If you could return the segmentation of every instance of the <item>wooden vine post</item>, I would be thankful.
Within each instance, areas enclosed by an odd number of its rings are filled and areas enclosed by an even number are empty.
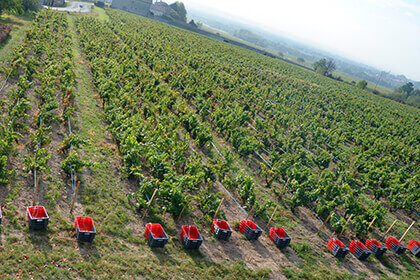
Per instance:
[[[217,209],[213,218],[213,220],[216,219],[219,212],[221,208],[222,204],[224,200],[224,198],[222,198]]]
[[[178,217],[176,222],[180,222],[179,221],[181,218],[183,213],[187,207],[191,199],[191,197],[190,195],[186,203],[182,209]]]
[[[385,239],[386,236],[396,223],[397,221],[397,219],[395,219],[395,220],[387,230],[383,236],[382,239]]]
[[[345,230],[347,225],[348,225],[350,221],[353,216],[353,214],[351,214],[349,218],[347,220],[342,230],[339,235],[339,236],[342,235],[342,234]]]
[[[80,180],[77,184],[76,190],[75,191],[75,195],[74,195],[71,208],[70,213],[74,212],[73,211],[74,206],[78,192],[80,184]]]
[[[368,232],[369,230],[375,221],[377,217],[374,217],[370,224],[369,225],[367,229]]]
[[[267,230],[276,212],[278,208],[278,206],[277,204],[273,212],[273,213],[270,218],[269,221],[264,230],[265,231]]]
[[[248,213],[245,219],[245,220],[249,220],[248,219],[254,209],[256,203],[255,202],[251,209]]]
[[[155,190],[149,202],[148,202],[146,207],[147,207],[145,212],[142,218],[143,219],[145,218],[148,212],[150,205],[151,205],[156,194],[158,189],[155,189]]]
[[[326,224],[329,220],[333,214],[335,212],[331,212],[325,221],[321,226],[318,231],[317,234],[319,234],[325,226]]]
[[[36,203],[37,193],[38,189],[39,181],[40,176],[38,176],[35,183],[35,187],[33,201],[33,205],[34,207]]]
[[[403,235],[399,240],[400,243],[407,234],[411,228],[415,223],[415,221],[413,221],[409,227],[407,229]]]

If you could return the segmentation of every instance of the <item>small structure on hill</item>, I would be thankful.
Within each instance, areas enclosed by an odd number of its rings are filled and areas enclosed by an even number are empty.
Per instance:
[[[65,6],[65,0],[41,0],[41,4],[44,5],[54,7],[61,7]]]
[[[111,8],[115,8],[134,13],[140,15],[144,16],[148,16],[150,12],[150,8],[154,1],[150,0],[113,0],[111,6]]]

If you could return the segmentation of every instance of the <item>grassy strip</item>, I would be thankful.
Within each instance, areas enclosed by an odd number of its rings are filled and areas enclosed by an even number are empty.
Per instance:
[[[0,67],[9,65],[12,54],[12,49],[17,46],[23,41],[25,34],[27,28],[31,22],[30,18],[14,16],[15,15],[3,15],[0,21],[1,23],[5,23],[11,26],[12,30],[10,34],[8,39],[4,42],[0,44]]]

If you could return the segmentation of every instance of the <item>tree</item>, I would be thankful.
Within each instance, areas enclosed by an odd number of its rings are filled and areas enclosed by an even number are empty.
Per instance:
[[[36,11],[38,10],[40,5],[39,4],[39,0],[22,0],[22,7],[24,12],[32,11]]]
[[[404,85],[395,89],[395,92],[403,94],[406,94],[406,98],[410,97],[413,91],[414,91],[414,87],[413,83],[409,82]]]
[[[305,62],[304,58],[298,57],[297,60],[298,62],[303,63]]]
[[[0,16],[1,16],[3,12],[19,13],[21,11],[22,1],[20,0],[3,0],[1,1],[0,2]]]
[[[175,18],[185,22],[186,22],[187,18],[186,19],[187,12],[185,8],[185,5],[181,2],[178,1],[169,5],[171,9],[175,11],[178,16],[178,18]]]
[[[358,81],[356,85],[357,87],[361,89],[365,89],[368,83],[364,80],[360,80],[362,81]]]
[[[32,11],[36,11],[38,10],[40,5],[39,0],[1,0],[0,3],[0,18],[2,14],[2,13],[7,12],[14,14],[22,14],[25,12]]]
[[[336,69],[336,65],[334,61],[335,60],[330,59],[326,60],[328,59],[323,58],[313,64],[315,71],[320,74],[326,76],[330,75]]]

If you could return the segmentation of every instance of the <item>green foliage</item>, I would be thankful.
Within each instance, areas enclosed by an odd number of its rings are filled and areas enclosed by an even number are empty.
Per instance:
[[[365,89],[368,83],[364,80],[361,80],[357,82],[356,85],[357,87],[361,89]]]
[[[184,3],[177,1],[173,3],[168,6],[176,13],[171,13],[175,19],[180,20],[184,22],[186,22],[187,18],[186,17],[187,13]]]
[[[7,169],[7,159],[8,159],[6,155],[2,155],[4,156],[0,156],[0,184],[5,184],[10,182],[10,176],[12,172]]]
[[[27,171],[32,171],[35,169],[39,171],[45,170],[47,167],[49,158],[51,157],[51,153],[48,153],[47,149],[45,148],[41,148],[36,150],[34,156],[25,156],[24,163],[25,167]]]
[[[0,17],[3,12],[8,12],[14,14],[22,14],[25,12],[34,12],[38,11],[39,7],[39,1],[37,0],[2,0],[0,3]]]
[[[334,70],[336,69],[336,65],[334,61],[331,59],[326,60],[328,59],[323,58],[313,64],[313,66],[316,72],[322,75],[326,76],[331,75]]]
[[[205,219],[209,222],[211,222],[218,207],[220,203],[222,194],[220,192],[214,193],[207,191],[203,190],[198,193],[197,199],[200,203],[200,207],[204,214],[204,219]],[[223,210],[220,210],[218,214],[218,218],[222,218],[222,219],[226,218]]]
[[[87,160],[82,159],[76,151],[73,151],[69,153],[69,155],[62,161],[61,166],[61,168],[68,173],[70,173],[72,169],[79,173],[83,167],[89,167],[89,168],[93,166],[93,163]]]
[[[66,152],[72,147],[75,149],[79,149],[80,148],[88,143],[88,141],[84,139],[77,133],[72,133],[64,139],[59,148],[59,151],[63,153]]]

